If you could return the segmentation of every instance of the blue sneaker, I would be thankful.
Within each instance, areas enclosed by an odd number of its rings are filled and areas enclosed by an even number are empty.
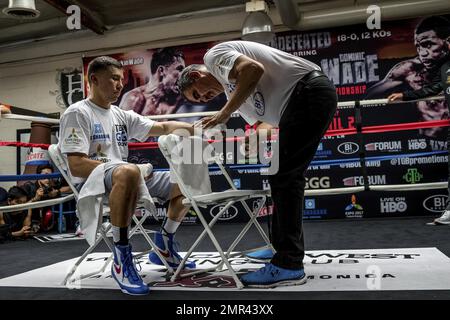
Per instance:
[[[262,249],[246,254],[244,257],[253,262],[260,263],[270,263],[270,262],[274,255],[271,249]]]
[[[177,252],[178,248],[178,244],[174,240],[174,234],[168,234],[167,236],[163,236],[159,231],[155,235],[154,241],[160,253],[165,259],[169,266],[175,269],[178,267],[182,260],[182,258]],[[163,264],[158,256],[155,252],[150,252],[149,257],[149,261],[153,263],[159,265],[164,265]],[[196,267],[195,262],[190,261],[186,261],[184,268],[187,269],[195,269]]]
[[[114,256],[113,262],[111,266],[111,272],[112,276],[116,281],[120,287],[122,292],[132,295],[145,295],[149,293],[149,288],[143,281],[137,270],[133,260],[131,245],[127,245],[123,246],[119,245],[115,245]]]
[[[243,284],[250,287],[261,288],[272,288],[278,286],[283,286],[300,285],[306,283],[306,277],[303,269],[296,270],[284,269],[276,266],[270,263],[265,265],[264,267],[256,271],[247,273],[240,278]]]

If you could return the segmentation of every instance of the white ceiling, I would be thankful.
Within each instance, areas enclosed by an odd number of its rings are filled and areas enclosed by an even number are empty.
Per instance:
[[[66,26],[66,18],[65,9],[72,4],[79,5],[84,16],[83,27],[99,34],[106,32],[116,26],[128,23],[134,23],[139,21],[211,9],[227,8],[240,5],[244,11],[246,0],[187,0],[183,1],[177,0],[106,0],[35,0],[36,7],[41,13],[37,19],[30,20],[26,19],[18,20],[7,16],[0,11],[0,45],[47,37],[69,32]],[[8,6],[8,0],[0,0],[0,10],[4,8]]]
[[[125,25],[133,25],[143,21],[147,23],[157,23],[166,18],[172,21],[193,17],[217,15],[222,13],[245,12],[245,3],[249,0],[82,0],[35,0],[36,7],[41,13],[38,19],[30,20],[17,20],[4,15],[0,10],[0,49],[18,44],[40,41],[62,34],[73,32],[68,30],[66,26],[66,8],[73,3],[81,6],[83,17],[82,22],[84,30],[88,30],[94,34],[107,34],[116,28]],[[303,30],[325,28],[360,23],[367,18],[366,9],[368,5],[375,4],[381,6],[383,19],[394,19],[425,15],[450,13],[450,0],[265,0],[271,10],[279,14],[282,23],[290,29]],[[8,7],[8,0],[0,0],[0,9]]]

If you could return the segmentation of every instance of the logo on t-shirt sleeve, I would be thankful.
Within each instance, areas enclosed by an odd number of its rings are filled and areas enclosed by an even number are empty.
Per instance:
[[[66,134],[67,135],[63,140],[65,145],[70,146],[80,146],[82,143],[82,139],[80,138],[82,135],[82,133],[81,128],[79,128],[71,127],[67,129]],[[68,132],[68,136],[67,134]]]
[[[259,92],[256,92],[253,96],[253,104],[255,108],[255,112],[260,116],[263,116],[265,113],[265,103],[263,95]]]

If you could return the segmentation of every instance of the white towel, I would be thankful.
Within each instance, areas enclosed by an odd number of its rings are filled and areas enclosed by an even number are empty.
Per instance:
[[[212,192],[208,168],[208,163],[204,158],[205,154],[211,155],[211,146],[199,137],[192,136],[194,137],[183,138],[174,134],[170,134],[165,136],[161,136],[158,141],[162,152],[167,159],[171,159],[171,182],[180,183],[175,177],[173,170],[177,172],[187,190],[192,196],[208,194]]]
[[[221,123],[220,123],[215,126],[209,129],[203,130],[203,135],[204,135],[206,139],[214,139],[212,138],[219,140],[224,139],[226,135],[226,130],[227,128],[225,124]]]
[[[77,203],[77,207],[81,230],[82,230],[89,245],[94,244],[96,238],[98,226],[102,221],[99,210],[101,204],[104,199],[105,189],[104,183],[99,183],[99,181],[104,181],[104,174],[107,169],[118,164],[125,164],[125,162],[115,162],[113,163],[107,163],[97,166],[91,173],[81,189]],[[148,210],[155,210],[154,204],[143,179],[141,175],[138,194],[138,203]]]

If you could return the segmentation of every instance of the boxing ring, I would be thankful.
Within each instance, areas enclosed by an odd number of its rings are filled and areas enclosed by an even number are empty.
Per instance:
[[[313,160],[309,166],[336,166],[353,163],[360,164],[364,185],[360,186],[309,190],[305,190],[305,196],[314,196],[348,194],[366,191],[404,191],[421,190],[444,189],[448,187],[448,182],[438,182],[407,184],[383,185],[369,185],[366,164],[372,161],[388,161],[394,159],[421,157],[437,155],[446,155],[448,151],[433,151],[431,152],[420,152],[404,154],[377,156],[367,157],[364,152],[360,152],[359,157],[343,159],[325,160]],[[364,134],[378,134],[408,130],[442,127],[449,127],[450,120],[438,120],[369,126],[362,126],[362,109],[367,106],[388,104],[397,106],[406,103],[410,103],[415,101],[398,101],[389,103],[387,99],[376,99],[372,100],[338,102],[338,110],[353,108],[355,116],[354,128],[350,128],[326,131],[325,137],[344,136],[350,136],[355,135],[358,139],[360,150],[364,149]],[[5,212],[43,207],[51,205],[60,205],[65,202],[72,200],[73,196],[69,195],[61,198],[13,206],[0,207],[0,211]],[[55,125],[59,124],[59,119],[11,114],[2,114],[0,120],[17,120],[44,123]],[[156,121],[163,119],[169,120],[179,118],[212,116],[215,112],[199,112],[193,113],[159,115],[146,117]],[[7,181],[37,180],[42,177],[49,178],[61,177],[59,173],[51,175],[0,175],[0,182]],[[0,141],[0,147],[18,147],[47,149],[50,144],[34,143],[27,143],[11,141]],[[144,143],[129,143],[129,150],[158,149],[158,142],[146,142]],[[268,165],[260,164],[243,164],[241,165],[226,165],[231,169],[243,169],[247,168],[258,169],[264,169]],[[244,137],[228,137],[224,140],[239,142]],[[416,101],[444,99],[443,95],[419,100]],[[155,168],[155,171],[165,171],[169,169]],[[219,141],[209,140],[211,144]],[[238,116],[237,112],[232,116]],[[62,215],[60,214],[60,224]]]
[[[310,166],[328,166],[332,167],[350,163],[359,164],[365,185],[360,186],[311,190],[307,189],[304,196],[318,196],[350,194],[368,191],[403,191],[445,189],[449,186],[447,182],[434,182],[409,184],[371,185],[368,180],[366,164],[375,161],[390,161],[394,159],[420,157],[438,155],[446,155],[448,151],[434,151],[430,152],[419,152],[393,155],[373,156],[367,156],[362,152],[357,157],[329,160],[313,160]],[[354,128],[335,130],[328,130],[325,136],[331,137],[336,136],[348,136],[353,135],[359,138],[359,147],[364,148],[363,134],[372,134],[439,127],[446,127],[450,126],[450,121],[444,120],[370,126],[362,126],[361,121],[361,110],[366,106],[377,104],[387,104],[386,98],[377,100],[357,101],[339,103],[338,108],[342,109],[355,108],[356,119]],[[5,212],[41,207],[60,204],[73,199],[73,195],[60,198],[14,206],[0,207],[0,211]],[[8,175],[0,176],[0,181],[15,181],[58,177],[58,173],[53,175]],[[8,114],[2,116],[3,120],[11,121],[16,120],[40,121],[58,125],[59,120],[36,117],[31,117]],[[28,143],[9,141],[0,141],[0,147],[30,147],[47,149],[49,145],[45,144]],[[178,114],[171,115],[151,116],[149,118],[156,120],[191,116],[198,117],[210,115],[215,112],[206,113]],[[147,142],[145,143],[129,143],[129,150],[158,149],[157,142]],[[172,290],[178,286],[163,282],[157,279],[150,278],[150,284],[159,290]],[[248,168],[264,170],[268,165],[260,164],[234,164],[226,166],[232,169],[243,169]],[[47,272],[52,272],[59,268],[63,268],[71,262],[65,261],[64,263],[58,264],[51,268],[46,268]],[[215,260],[214,252],[200,254],[205,260]],[[97,288],[94,278],[89,280],[87,285],[83,283],[83,288]],[[93,254],[93,261],[101,261],[103,253]],[[234,137],[225,139],[229,141],[238,141],[243,138]],[[228,283],[219,289],[227,290],[231,288]],[[163,171],[168,169],[155,167],[155,171]],[[424,255],[433,252],[425,250]],[[333,254],[338,254],[338,251],[329,251]],[[210,140],[211,144],[219,141]],[[243,258],[238,258],[240,264]],[[223,277],[225,282],[229,278]],[[400,101],[392,104],[401,104]],[[151,273],[156,270],[150,269]],[[407,252],[406,249],[400,252]],[[297,290],[305,290],[301,288]]]

